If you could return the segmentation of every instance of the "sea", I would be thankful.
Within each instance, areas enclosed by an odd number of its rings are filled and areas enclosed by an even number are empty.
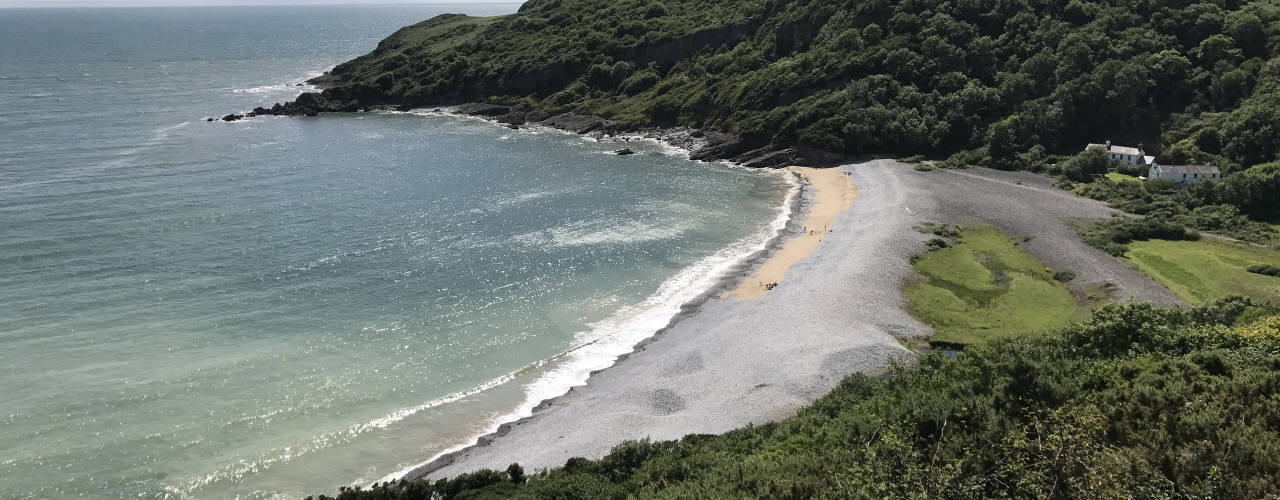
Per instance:
[[[288,100],[310,87],[298,84],[372,48],[395,29],[448,11],[490,16],[516,11],[518,4],[420,4],[368,6],[0,9],[0,497],[17,499],[298,498],[393,478],[443,452],[456,449],[579,383],[670,322],[682,305],[702,295],[780,230],[796,187],[783,175],[724,164],[691,162],[680,149],[641,139],[595,139],[548,129],[514,129],[431,111],[323,115],[317,118],[260,117],[231,123],[206,119]],[[638,152],[630,157],[612,154],[622,146]]]

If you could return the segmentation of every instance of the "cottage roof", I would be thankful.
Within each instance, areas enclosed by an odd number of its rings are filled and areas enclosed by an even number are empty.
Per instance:
[[[1214,174],[1220,174],[1219,168],[1214,166],[1200,165],[1160,165],[1160,171],[1173,174],[1199,174],[1203,175]]]
[[[1143,163],[1149,165],[1155,163],[1155,156],[1148,155],[1143,157]]]
[[[1088,144],[1086,149],[1101,149],[1109,152],[1137,156],[1142,156],[1142,151],[1137,148],[1113,145],[1112,145],[1109,150],[1105,144]]]

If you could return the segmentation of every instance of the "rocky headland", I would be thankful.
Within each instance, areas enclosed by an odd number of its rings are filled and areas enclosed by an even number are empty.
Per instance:
[[[480,102],[467,102],[450,106],[432,106],[449,113],[485,118],[515,129],[527,126],[544,126],[586,135],[607,136],[636,136],[656,139],[690,151],[690,158],[697,161],[727,161],[751,168],[781,168],[789,165],[830,163],[840,156],[823,151],[778,144],[728,133],[685,127],[664,127],[628,121],[614,120],[595,115],[571,113],[552,114],[527,104],[505,105]],[[419,107],[411,103],[366,102],[359,99],[344,100],[325,95],[330,89],[319,92],[305,92],[293,101],[275,104],[270,107],[258,107],[244,114],[235,113],[224,116],[221,120],[232,121],[259,116],[299,116],[314,117],[324,113],[344,113],[390,111],[408,111]],[[313,85],[330,85],[339,80],[326,75],[307,82]]]

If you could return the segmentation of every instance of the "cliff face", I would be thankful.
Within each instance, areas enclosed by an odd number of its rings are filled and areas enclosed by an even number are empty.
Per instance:
[[[338,66],[320,81],[327,89],[255,113],[298,114],[482,102],[507,106],[524,105],[551,114],[595,115],[617,123],[693,127],[731,133],[744,139],[734,150],[772,146],[809,152],[961,155],[960,161],[1002,168],[1042,169],[1055,162],[1046,153],[1077,151],[1085,143],[1106,139],[1147,144],[1168,163],[1214,163],[1232,170],[1275,159],[1280,152],[1280,110],[1270,104],[1280,97],[1280,11],[1271,0],[1157,2],[1122,0],[1100,3],[1058,0],[1013,0],[998,2],[823,0],[707,0],[692,2],[645,0],[533,0],[511,15],[486,18],[446,15],[398,30],[371,53]]]

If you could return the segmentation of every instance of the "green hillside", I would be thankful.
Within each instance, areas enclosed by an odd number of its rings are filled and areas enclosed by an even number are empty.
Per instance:
[[[965,151],[964,161],[1002,168],[1040,169],[1053,162],[1046,154],[1076,152],[1087,142],[1108,139],[1161,153],[1163,163],[1213,162],[1231,171],[1277,159],[1280,146],[1280,6],[1273,0],[1258,1],[910,0],[905,1],[715,0],[689,2],[642,0],[532,0],[516,14],[491,18],[445,15],[398,31],[371,53],[333,69],[343,83],[319,96],[305,96],[291,112],[356,109],[374,105],[408,106],[479,101],[532,104],[548,112],[586,113],[645,124],[684,124],[738,134],[747,139],[745,147],[772,143],[840,153],[887,153],[945,155]]]

